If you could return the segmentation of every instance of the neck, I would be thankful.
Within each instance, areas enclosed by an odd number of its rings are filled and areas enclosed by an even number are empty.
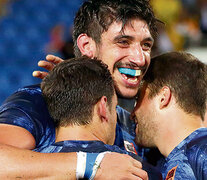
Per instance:
[[[93,128],[89,125],[84,126],[72,125],[74,126],[61,127],[57,128],[56,131],[56,140],[55,142],[63,141],[68,140],[86,141],[92,141],[96,140],[97,141],[101,141],[105,143],[107,142],[100,136],[96,132],[95,128]]]
[[[198,128],[203,127],[203,123],[200,117],[192,115],[187,115],[184,113],[177,112],[177,113],[175,116],[171,117],[167,116],[168,118],[168,120],[165,119],[164,131],[161,134],[159,139],[156,144],[161,153],[166,157],[170,154],[173,149],[187,137]]]

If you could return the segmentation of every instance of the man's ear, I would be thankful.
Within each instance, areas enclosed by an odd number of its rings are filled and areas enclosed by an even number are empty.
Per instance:
[[[170,103],[172,94],[170,88],[168,86],[164,86],[164,88],[163,86],[159,93],[159,105],[160,109],[167,107],[169,104]]]
[[[103,97],[99,100],[98,107],[98,113],[101,120],[105,120],[108,121],[108,117],[107,106],[107,97],[105,96],[101,96]]]
[[[77,39],[77,45],[82,55],[89,56],[87,57],[91,58],[95,57],[96,49],[96,45],[94,40],[86,34],[80,34]]]

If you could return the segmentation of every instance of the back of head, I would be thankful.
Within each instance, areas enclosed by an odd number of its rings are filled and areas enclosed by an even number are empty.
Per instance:
[[[154,14],[151,8],[148,0],[88,0],[83,3],[76,15],[74,22],[74,29],[73,33],[74,49],[76,57],[81,55],[76,43],[78,36],[83,33],[87,34],[90,37],[97,43],[100,43],[101,39],[101,34],[108,30],[109,26],[114,22],[122,22],[123,28],[126,24],[130,23],[131,20],[136,19],[145,20],[149,27],[150,31],[153,35],[157,33],[156,23],[157,19],[154,16]]]
[[[110,105],[114,92],[115,94],[113,80],[107,66],[100,61],[95,59],[91,59],[86,57],[82,57],[80,58],[67,60],[57,65],[42,82],[41,85],[42,92],[47,104],[49,112],[51,116],[54,120],[58,126],[79,125],[85,125],[89,123],[93,114],[93,108],[95,104],[99,101],[102,96],[106,96],[109,104]]]
[[[158,94],[160,89],[164,86],[168,86],[172,92],[179,106],[187,113],[188,113],[200,116],[203,120],[205,114],[207,98],[207,66],[192,55],[188,53],[182,52],[171,52],[152,58],[150,66],[146,74],[142,80],[147,83],[150,90],[149,98],[153,97]]]

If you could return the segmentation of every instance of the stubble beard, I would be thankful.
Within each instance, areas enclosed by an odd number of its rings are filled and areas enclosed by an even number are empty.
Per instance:
[[[137,145],[145,147],[151,147],[149,148],[156,147],[154,140],[156,136],[158,127],[156,123],[154,122],[152,118],[154,115],[154,113],[152,112],[145,112],[144,116],[140,115],[137,117],[138,121],[138,132],[136,129],[136,136],[135,141]]]

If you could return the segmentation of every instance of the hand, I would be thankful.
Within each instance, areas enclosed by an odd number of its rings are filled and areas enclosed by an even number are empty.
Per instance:
[[[47,55],[46,58],[46,60],[41,60],[38,62],[38,66],[43,68],[49,71],[51,71],[55,66],[56,65],[63,61],[64,60],[56,56],[52,55]],[[39,71],[34,71],[32,75],[35,77],[42,79],[46,76],[47,76],[48,73],[47,72]]]
[[[117,179],[115,180],[137,180],[139,179],[148,180],[148,177],[147,172],[142,169],[141,170],[142,166],[141,162],[138,161],[129,156],[130,155],[116,153],[112,152],[113,153],[107,153],[104,157],[96,174],[95,179],[96,180],[100,180],[104,179],[111,180]]]

